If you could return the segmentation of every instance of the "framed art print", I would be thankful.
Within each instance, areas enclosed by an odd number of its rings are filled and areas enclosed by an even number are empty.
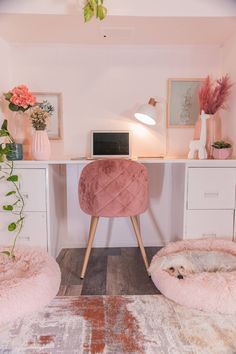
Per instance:
[[[175,127],[174,128],[181,127],[179,128],[188,127],[194,127],[195,124],[199,116],[200,112],[199,102],[198,97],[198,91],[204,79],[199,79],[195,78],[191,79],[186,78],[182,79],[168,79],[168,101],[167,128]]]
[[[52,139],[57,140],[62,139],[62,95],[61,93],[41,92],[33,92],[34,96],[36,96],[36,101],[38,102],[42,102],[47,100],[54,108],[54,110],[50,119],[47,127],[47,131],[49,139]]]

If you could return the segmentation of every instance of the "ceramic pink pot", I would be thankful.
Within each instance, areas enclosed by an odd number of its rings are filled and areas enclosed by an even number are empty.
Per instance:
[[[219,149],[213,148],[213,158],[216,159],[225,159],[229,158],[232,152],[232,148],[227,148]]]
[[[48,160],[50,157],[51,153],[51,149],[50,144],[46,130],[35,130],[33,135],[32,144],[32,158],[36,160]]]

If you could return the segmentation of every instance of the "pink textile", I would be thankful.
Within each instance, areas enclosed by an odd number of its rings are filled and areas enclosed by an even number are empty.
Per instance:
[[[145,212],[148,206],[148,176],[146,168],[139,163],[130,160],[120,159],[107,159],[103,160],[97,160],[87,165],[82,172],[79,183],[79,198],[81,209],[86,213],[93,216],[114,217],[134,216]]]
[[[155,269],[153,266],[153,272],[151,269],[151,276],[154,283],[161,293],[170,299],[182,305],[200,310],[223,313],[227,314],[236,313],[236,271],[223,273],[219,272],[213,273],[204,272],[199,274],[190,275],[184,279],[180,280],[170,275],[166,272],[160,269]],[[169,244],[158,252],[154,257],[151,263],[150,270],[154,264],[156,257],[163,256],[186,250],[224,251],[236,255],[236,243],[223,239],[198,239],[196,240],[187,240],[175,242]]]
[[[41,249],[26,247],[18,247],[15,252],[16,257],[14,261],[5,255],[0,253],[0,325],[13,320],[26,314],[42,309],[42,307],[48,304],[57,294],[60,284],[61,277],[59,267],[55,260],[45,251]],[[6,249],[7,248],[0,247],[0,252]]]

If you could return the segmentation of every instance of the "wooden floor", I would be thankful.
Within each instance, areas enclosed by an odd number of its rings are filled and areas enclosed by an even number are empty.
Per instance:
[[[63,249],[60,253],[57,259],[61,269],[62,277],[61,286],[58,295],[65,296],[90,295],[134,295],[157,294],[159,293],[146,271],[139,248],[97,248],[92,250],[85,279],[81,281],[80,277],[85,249]],[[155,247],[145,247],[149,263],[159,248]]]

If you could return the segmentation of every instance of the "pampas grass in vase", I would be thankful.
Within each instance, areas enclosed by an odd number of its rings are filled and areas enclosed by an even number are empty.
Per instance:
[[[221,139],[221,123],[220,116],[217,114],[220,109],[227,109],[227,101],[229,97],[231,92],[232,84],[228,75],[224,75],[220,79],[212,80],[209,75],[204,81],[198,92],[199,102],[200,108],[200,112],[203,110],[205,113],[210,115],[210,117],[207,121],[207,142],[206,146],[208,154],[208,158],[212,158],[212,152],[213,150],[212,145],[214,141]],[[201,128],[201,120],[199,119],[195,126],[194,139],[199,139],[200,132]]]

